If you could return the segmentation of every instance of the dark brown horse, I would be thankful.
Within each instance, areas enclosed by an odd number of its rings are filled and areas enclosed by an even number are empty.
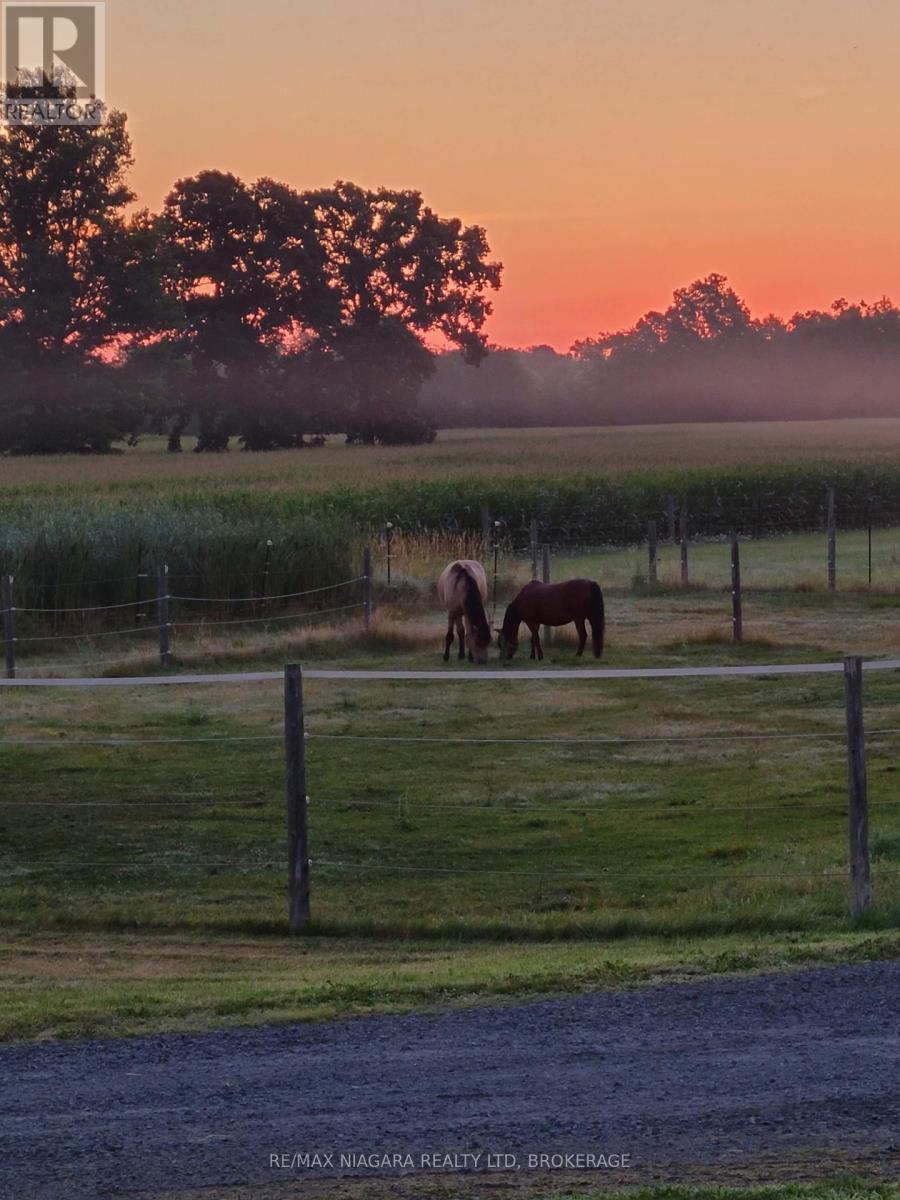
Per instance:
[[[526,585],[506,610],[499,638],[501,657],[512,658],[518,648],[518,632],[523,621],[531,632],[531,658],[543,659],[543,654],[539,634],[540,625],[560,626],[575,622],[579,640],[577,655],[582,655],[587,640],[586,621],[591,625],[593,654],[597,659],[602,655],[605,625],[603,596],[598,583],[585,579],[577,579],[555,584],[546,584],[534,581]]]

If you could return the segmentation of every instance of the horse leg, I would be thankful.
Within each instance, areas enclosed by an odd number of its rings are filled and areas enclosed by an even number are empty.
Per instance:
[[[585,647],[587,635],[585,621],[582,619],[577,619],[575,622],[579,640],[577,652],[577,656],[582,656]]]
[[[466,616],[463,621],[463,626],[467,640],[468,649],[467,658],[469,663],[473,663],[474,659],[471,647],[474,643],[474,633],[470,622]]]
[[[445,640],[443,659],[446,663],[449,659],[450,655],[450,650],[453,640],[453,621],[452,617],[448,617],[448,628]]]
[[[529,626],[531,633],[532,644],[531,657],[532,659],[536,658],[541,661],[544,658],[539,633],[539,625],[534,626]]]
[[[456,623],[456,628],[459,641],[459,652],[458,657],[461,662],[466,658],[466,640],[464,624],[462,618],[459,618]]]

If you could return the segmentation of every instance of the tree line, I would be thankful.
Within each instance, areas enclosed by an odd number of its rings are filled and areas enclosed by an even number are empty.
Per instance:
[[[476,363],[487,353],[483,325],[491,310],[489,294],[500,286],[501,264],[492,260],[484,230],[434,213],[415,190],[365,189],[347,182],[303,193],[267,177],[249,185],[232,174],[211,169],[175,183],[160,213],[127,211],[135,198],[126,181],[134,159],[124,114],[111,111],[105,124],[94,128],[8,127],[0,137],[0,450],[8,453],[101,452],[148,431],[164,432],[174,452],[189,428],[202,452],[226,449],[232,437],[248,450],[296,447],[338,431],[354,442],[414,442],[433,438],[434,429],[417,407],[421,386],[434,367],[425,339],[431,335],[456,348],[467,363]]]
[[[713,274],[676,291],[667,310],[647,313],[630,329],[580,341],[564,354],[542,345],[523,350],[494,350],[476,372],[466,369],[459,354],[447,353],[438,357],[435,372],[423,386],[422,409],[427,419],[443,427],[638,424],[669,422],[771,420],[900,415],[900,310],[887,298],[871,303],[836,300],[827,311],[812,310],[796,313],[787,320],[771,315],[756,319],[722,275]]]
[[[90,128],[9,127],[0,133],[0,453],[102,452],[151,432],[164,434],[173,453],[190,432],[199,451],[223,451],[234,439],[248,451],[307,446],[338,432],[354,443],[431,441],[439,427],[571,425],[895,415],[900,401],[900,311],[886,298],[872,304],[836,301],[829,310],[756,318],[722,275],[712,274],[676,291],[667,310],[647,312],[632,328],[576,342],[565,355],[543,345],[517,351],[488,345],[484,329],[502,273],[481,227],[438,216],[415,190],[367,189],[348,182],[304,192],[266,177],[250,184],[227,172],[208,170],[175,183],[160,212],[130,211],[135,198],[127,182],[133,158],[125,115],[113,111],[104,125]]]

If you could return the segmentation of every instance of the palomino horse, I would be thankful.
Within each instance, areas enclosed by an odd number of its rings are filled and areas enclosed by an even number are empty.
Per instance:
[[[499,638],[501,657],[510,658],[517,652],[520,623],[525,622],[531,633],[531,658],[543,659],[539,630],[540,625],[559,626],[574,622],[579,636],[578,655],[582,655],[587,637],[585,622],[591,623],[593,654],[598,658],[602,655],[605,625],[603,596],[598,583],[585,579],[576,579],[556,584],[547,584],[536,581],[526,584],[506,610]]]
[[[466,655],[466,639],[468,639],[468,661],[483,664],[487,662],[487,650],[491,640],[491,634],[484,607],[487,596],[487,581],[484,569],[479,562],[471,560],[458,560],[449,564],[442,573],[437,584],[438,597],[448,614],[448,624],[443,659],[448,662],[453,639],[454,623],[459,639],[459,659],[463,660]]]

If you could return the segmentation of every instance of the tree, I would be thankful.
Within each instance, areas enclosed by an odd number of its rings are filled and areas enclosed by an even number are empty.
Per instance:
[[[664,315],[666,344],[674,347],[689,348],[701,343],[732,341],[749,333],[752,325],[748,307],[728,284],[725,276],[714,273],[674,292],[672,304]]]
[[[0,133],[0,351],[4,365],[5,398],[0,419],[0,446],[17,451],[37,450],[51,443],[55,449],[101,449],[133,429],[134,412],[125,404],[117,421],[118,379],[103,377],[103,365],[130,339],[148,336],[157,328],[164,307],[159,275],[159,228],[145,212],[127,220],[123,210],[134,198],[125,179],[132,160],[124,113],[111,112],[105,125],[88,127],[9,126]],[[89,367],[91,386],[87,389],[76,376]],[[93,413],[91,395],[96,395],[97,411]]]
[[[319,239],[311,206],[293,189],[265,178],[250,186],[232,174],[206,170],[195,177],[178,181],[166,201],[163,215],[172,255],[170,286],[184,312],[182,343],[197,372],[193,387],[200,430],[199,449],[225,449],[230,436],[241,431],[241,424],[254,423],[253,399],[280,349],[313,325],[334,323],[338,305],[325,279],[323,248]]]
[[[344,382],[350,440],[417,440],[434,435],[418,410],[419,387],[432,371],[425,338],[431,333],[460,348],[467,362],[478,363],[487,352],[483,326],[492,309],[486,293],[500,287],[501,264],[488,260],[489,248],[483,228],[463,226],[459,220],[441,218],[429,208],[418,191],[369,190],[340,181],[332,187],[303,195],[315,214],[317,233],[325,253],[325,276],[336,307],[312,325],[321,345],[334,356],[338,378]]]
[[[412,444],[434,440],[435,429],[418,410],[418,398],[423,382],[434,370],[431,354],[410,329],[397,317],[389,317],[376,322],[348,326],[339,333],[334,347],[333,374],[345,408],[343,422],[348,442],[364,444]]]

